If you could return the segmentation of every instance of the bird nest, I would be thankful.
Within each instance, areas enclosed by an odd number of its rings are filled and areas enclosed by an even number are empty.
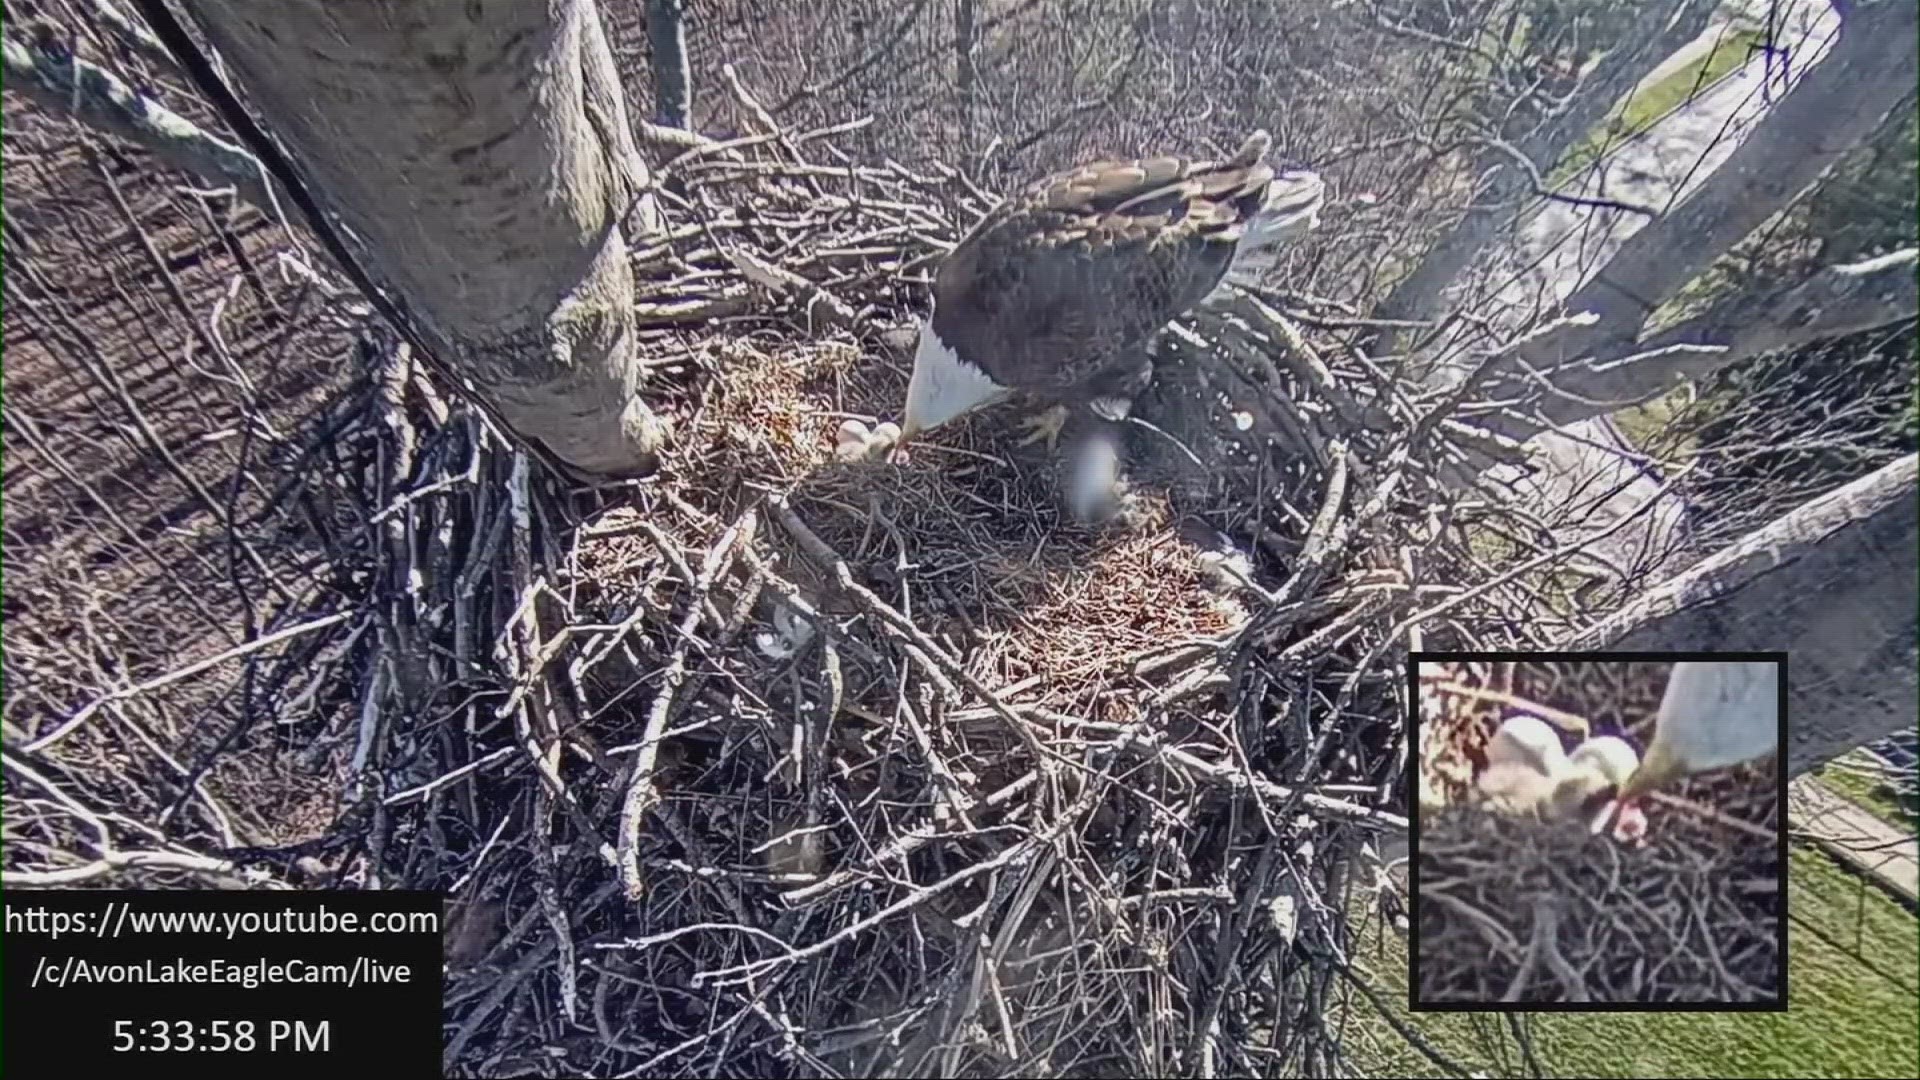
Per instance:
[[[834,432],[845,418],[892,419],[904,392],[908,318],[924,308],[925,271],[990,201],[958,172],[856,164],[832,150],[834,131],[792,132],[763,129],[723,144],[690,138],[658,176],[666,229],[633,245],[647,399],[675,428],[662,468],[650,478],[584,488],[543,471],[388,340],[365,341],[366,380],[323,422],[287,482],[316,537],[313,585],[287,613],[300,635],[262,638],[244,688],[323,811],[239,849],[208,825],[209,876],[242,870],[300,887],[365,882],[450,892],[445,1068],[450,1075],[1158,1075],[1323,1070],[1339,1054],[1336,980],[1372,992],[1355,958],[1353,854],[1405,831],[1406,643],[1525,625],[1453,521],[1464,497],[1441,466],[1485,457],[1491,440],[1454,421],[1466,395],[1415,400],[1360,347],[1371,327],[1345,304],[1297,293],[1248,294],[1173,328],[1137,412],[1164,432],[1128,445],[1146,513],[1123,527],[1087,528],[1062,519],[1053,454],[1013,444],[1005,408],[952,425],[901,462],[836,462]],[[87,727],[62,748],[119,744]],[[48,825],[87,837],[98,822],[77,817]]]
[[[1416,1002],[1422,1006],[1551,1003],[1607,1003],[1691,1005],[1778,1004],[1784,1000],[1783,876],[1778,847],[1679,815],[1655,822],[1644,844],[1633,848],[1566,823],[1547,823],[1460,807],[1421,815],[1415,876]]]
[[[1474,803],[1470,790],[1492,732],[1508,711],[1569,712],[1644,749],[1652,735],[1652,717],[1670,665],[1626,662],[1543,661],[1529,662],[1422,664],[1420,702],[1423,803],[1414,865],[1416,1002],[1422,1005],[1492,1005],[1502,1003],[1770,1004],[1784,996],[1783,901],[1785,886],[1778,779],[1772,759],[1688,778],[1647,802],[1645,839],[1629,844],[1567,822],[1494,812]]]
[[[532,613],[505,667],[524,684],[560,679],[565,692],[524,695],[531,744],[561,747],[517,781],[482,774],[480,807],[523,796],[550,812],[554,837],[527,830],[469,884],[450,987],[451,1070],[543,1068],[517,1048],[566,1045],[588,1071],[1163,1075],[1254,1041],[1253,1031],[1299,1031],[1292,1054],[1326,1053],[1315,979],[1330,978],[1347,931],[1336,915],[1305,917],[1293,933],[1323,942],[1309,964],[1256,911],[1285,889],[1309,912],[1345,912],[1349,854],[1365,840],[1405,829],[1398,776],[1405,738],[1402,665],[1388,632],[1415,599],[1396,567],[1400,525],[1386,501],[1433,490],[1406,452],[1416,417],[1365,364],[1312,351],[1346,345],[1303,329],[1283,298],[1246,298],[1165,346],[1162,386],[1139,409],[1208,465],[1204,476],[1159,464],[1160,437],[1132,443],[1142,511],[1124,525],[1081,527],[1061,513],[1055,453],[1015,443],[1015,408],[994,408],[943,429],[900,461],[836,461],[840,423],[897,417],[912,338],[899,332],[923,302],[898,282],[936,257],[979,204],[962,178],[854,168],[864,198],[843,201],[781,143],[764,139],[736,166],[682,170],[684,197],[707,217],[670,252],[697,275],[657,285],[678,312],[724,310],[695,325],[649,326],[658,402],[675,435],[659,474],[572,500],[528,480],[530,574],[500,610]],[[800,285],[755,267],[823,265],[824,251],[866,253]],[[440,835],[485,838],[500,826],[448,804]],[[1208,382],[1197,372],[1229,348],[1267,361]],[[781,230],[782,253],[763,247],[751,224],[838,208]],[[1371,411],[1396,420],[1334,437],[1336,418]]]
[[[1013,408],[990,409],[917,446],[904,461],[838,461],[833,454],[835,429],[842,419],[887,416],[904,397],[904,373],[850,342],[757,344],[720,340],[698,405],[680,415],[681,444],[664,486],[684,481],[670,499],[641,494],[654,522],[693,546],[707,542],[713,528],[756,506],[775,526],[762,534],[768,556],[832,618],[857,618],[861,607],[838,586],[838,566],[899,604],[931,638],[968,657],[970,673],[993,685],[1026,684],[1033,706],[1092,711],[1097,719],[1126,721],[1139,715],[1118,704],[1132,696],[1103,693],[1127,682],[1133,666],[1184,648],[1208,645],[1246,622],[1247,609],[1202,555],[1224,541],[1192,519],[1183,534],[1165,491],[1144,490],[1126,524],[1084,527],[1063,514],[1058,497],[1060,457],[1038,446],[1019,446],[1012,432]]]

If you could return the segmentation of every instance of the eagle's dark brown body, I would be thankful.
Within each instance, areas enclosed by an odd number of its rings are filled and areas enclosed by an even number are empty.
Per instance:
[[[1320,177],[1307,170],[1278,170],[1264,161],[1272,140],[1259,130],[1227,161],[1211,162],[1172,157],[1090,163],[1040,180],[1004,201],[971,229],[935,272],[931,318],[920,322],[902,422],[889,437],[904,442],[1017,391],[1050,404],[1048,415],[1028,425],[1052,441],[1076,411],[1092,424],[1079,440],[1069,488],[1075,515],[1092,520],[1118,489],[1118,426],[1153,375],[1149,347],[1158,333],[1221,286],[1263,270],[1287,241],[1314,226],[1325,189]]]
[[[1265,204],[1275,170],[1262,160],[1271,140],[1259,131],[1229,161],[1209,162],[1170,157],[1092,163],[1042,179],[1002,203],[979,222],[944,261],[935,275],[932,327],[941,340],[1003,387],[1060,399],[1084,400],[1120,390],[1144,374],[1145,348],[1156,332],[1211,293],[1226,275],[1249,225]]]

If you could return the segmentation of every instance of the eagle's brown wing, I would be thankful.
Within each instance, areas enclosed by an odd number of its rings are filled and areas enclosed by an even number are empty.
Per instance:
[[[1256,132],[1233,158],[1217,163],[1169,157],[1090,163],[1041,180],[1003,203],[979,222],[943,262],[934,279],[934,329],[940,338],[1002,385],[1025,391],[1065,395],[1096,382],[1112,366],[1137,364],[1150,337],[1207,295],[1225,275],[1249,219],[1260,210],[1274,172],[1261,160],[1271,143],[1264,132]]]

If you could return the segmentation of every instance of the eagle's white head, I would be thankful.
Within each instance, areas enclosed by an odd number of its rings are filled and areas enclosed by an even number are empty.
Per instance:
[[[936,332],[930,315],[918,323],[918,338],[907,395],[900,438],[904,441],[1004,397],[1010,391],[996,383],[979,367],[962,359]]]

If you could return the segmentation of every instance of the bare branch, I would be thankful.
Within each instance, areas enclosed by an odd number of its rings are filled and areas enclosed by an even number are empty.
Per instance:
[[[1697,378],[1736,360],[1764,352],[1801,346],[1825,339],[1869,331],[1914,318],[1920,311],[1920,287],[1914,270],[1920,249],[1910,248],[1850,264],[1823,268],[1799,281],[1770,290],[1731,296],[1701,315],[1650,336],[1636,347],[1638,352],[1680,344],[1725,346],[1710,359],[1675,363],[1660,383],[1677,374]],[[1656,384],[1651,376],[1635,380],[1642,389]],[[1619,390],[1599,396],[1620,396]]]
[[[1823,268],[1800,280],[1768,291],[1739,293],[1712,307],[1709,311],[1635,343],[1618,346],[1593,358],[1547,370],[1525,369],[1522,378],[1509,374],[1503,383],[1531,381],[1552,387],[1549,396],[1537,402],[1531,422],[1510,414],[1501,416],[1497,428],[1512,437],[1609,413],[1663,394],[1680,378],[1702,379],[1748,356],[1877,329],[1920,315],[1920,290],[1914,270],[1920,251],[1911,248],[1852,264]]]
[[[1475,138],[1474,142],[1509,159],[1521,172],[1531,186],[1531,194],[1539,198],[1589,208],[1615,210],[1650,218],[1656,216],[1659,211],[1644,205],[1609,198],[1583,196],[1558,192],[1549,188],[1535,163],[1516,147],[1493,135],[1482,135]]]
[[[272,216],[276,211],[276,198],[270,193],[271,180],[257,159],[243,148],[207,132],[147,95],[139,93],[108,71],[64,52],[57,54],[28,46],[8,37],[3,41],[6,85],[22,91],[51,110],[69,116],[149,150],[170,165],[187,171],[211,185],[234,187],[239,197]],[[291,200],[279,199],[278,207],[293,207]]]
[[[87,7],[94,20],[109,31],[115,40],[150,63],[168,71],[178,71],[174,59],[164,45],[141,20],[124,12],[114,0],[88,0]]]
[[[1852,748],[1912,725],[1920,700],[1915,678],[1916,642],[1920,642],[1920,588],[1912,568],[1920,558],[1920,459],[1911,453],[1869,475],[1810,502],[1639,597],[1608,618],[1566,640],[1565,648],[1646,651],[1786,649],[1791,654],[1789,772],[1797,775]]]

